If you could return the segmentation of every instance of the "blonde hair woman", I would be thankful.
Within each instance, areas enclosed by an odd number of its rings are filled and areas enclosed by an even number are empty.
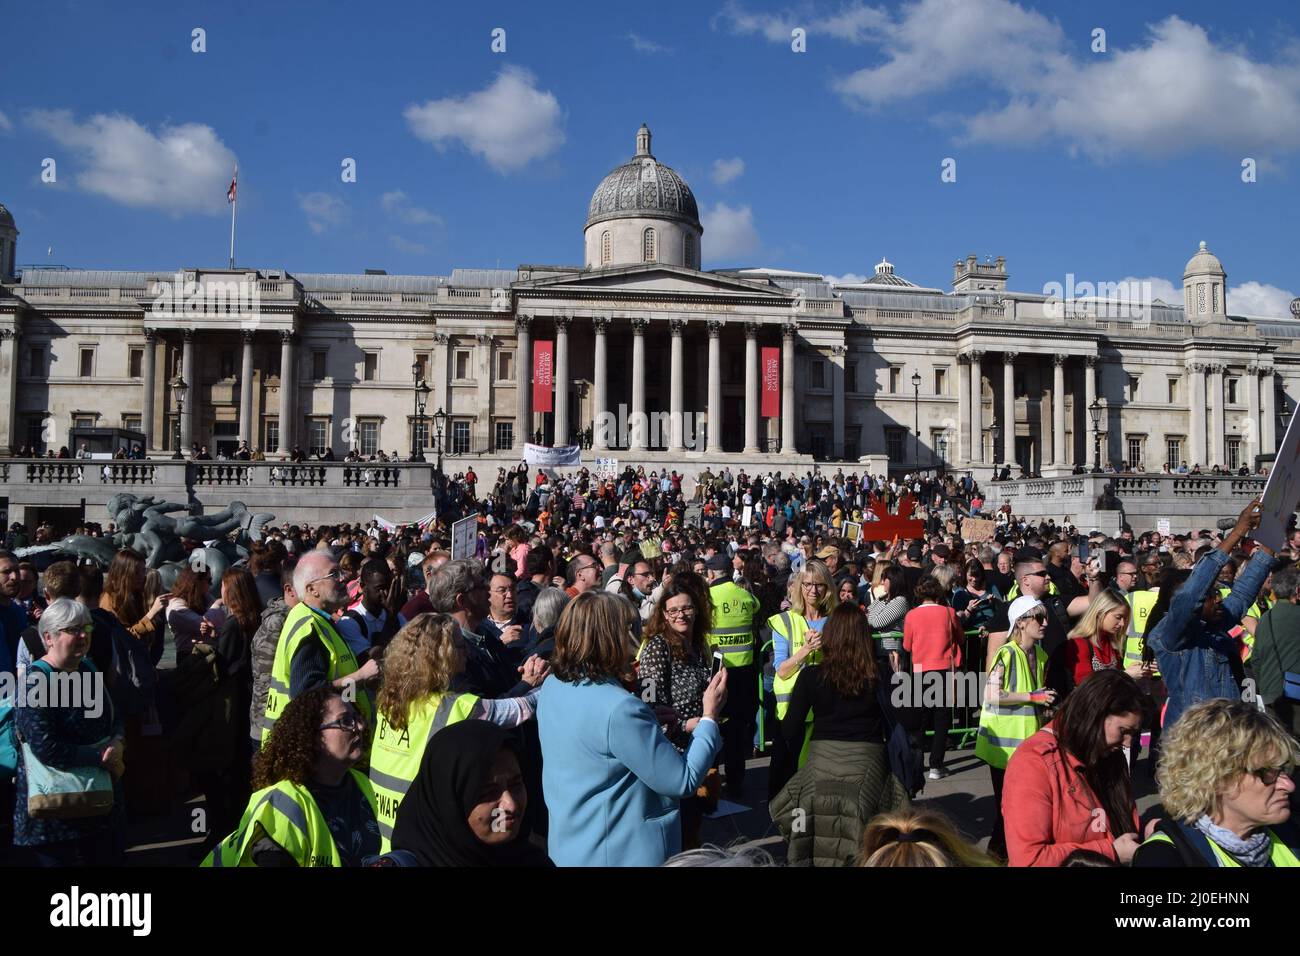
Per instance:
[[[1073,688],[1097,670],[1120,669],[1123,661],[1123,647],[1127,632],[1130,610],[1126,601],[1111,590],[1103,590],[1092,599],[1084,615],[1069,634],[1069,640],[1060,648],[1061,662],[1058,671],[1066,687]],[[1138,662],[1124,669],[1131,676],[1138,680],[1148,674],[1149,665]]]
[[[1292,777],[1300,752],[1295,741],[1278,721],[1244,702],[1213,698],[1188,708],[1165,736],[1157,777],[1164,815],[1134,858],[1134,866],[1300,867],[1300,830],[1291,820],[1290,801],[1297,787]]]
[[[766,623],[772,634],[774,675],[773,690],[776,700],[776,716],[779,721],[785,717],[795,681],[805,665],[820,663],[821,628],[838,603],[838,595],[829,568],[821,560],[809,559],[799,572],[791,574],[788,595],[790,608],[770,617]],[[778,793],[797,769],[795,755],[787,753],[780,733],[775,736],[771,767],[769,771],[769,798]]]
[[[457,621],[448,614],[423,613],[416,616],[394,636],[384,654],[382,683],[377,699],[377,720],[370,757],[370,780],[379,798],[379,822],[383,853],[389,850],[398,807],[415,778],[429,740],[443,728],[466,719],[483,719],[502,727],[515,727],[531,719],[535,712],[536,689],[521,698],[487,699],[456,691],[470,652]]]
[[[862,852],[857,865],[864,867],[900,867],[923,868],[958,867],[997,867],[997,862],[968,843],[945,817],[934,811],[905,810],[880,815],[873,819],[864,832]]]

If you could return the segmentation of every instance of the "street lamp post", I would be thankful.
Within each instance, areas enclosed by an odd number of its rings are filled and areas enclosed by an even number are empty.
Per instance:
[[[1098,399],[1094,400],[1088,408],[1093,430],[1094,444],[1094,458],[1092,472],[1094,474],[1100,473],[1101,469],[1099,464],[1100,444],[1100,436],[1099,427],[1103,409]]]
[[[421,399],[421,387],[425,385],[421,378],[421,364],[417,361],[412,364],[411,368],[413,379],[413,396],[414,408],[410,462],[421,462],[425,460],[422,453],[424,442],[419,428],[422,422],[423,410]]]
[[[918,371],[914,371],[911,380],[914,390],[914,448],[915,470],[920,470],[919,395],[919,388],[922,379]]]
[[[993,446],[992,461],[995,467],[1000,463],[1000,455],[999,450],[1001,447],[1000,440],[1002,428],[994,415],[989,429]]]
[[[435,473],[440,475],[442,472],[443,460],[443,440],[444,428],[447,417],[446,412],[440,407],[433,415],[435,427],[436,455],[436,464]]]
[[[183,460],[184,456],[181,449],[181,437],[182,433],[181,422],[184,411],[184,404],[188,386],[184,379],[179,374],[171,381],[171,389],[176,398],[177,410],[174,432],[174,449],[173,460]]]

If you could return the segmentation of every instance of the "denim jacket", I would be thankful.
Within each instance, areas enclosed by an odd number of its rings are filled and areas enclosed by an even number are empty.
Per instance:
[[[1166,729],[1173,725],[1187,707],[1202,700],[1216,698],[1238,699],[1240,695],[1239,675],[1241,671],[1240,657],[1236,643],[1227,632],[1240,622],[1246,611],[1255,600],[1274,565],[1274,558],[1261,549],[1257,549],[1235,583],[1229,595],[1223,599],[1220,614],[1212,624],[1205,623],[1200,615],[1203,602],[1211,587],[1217,587],[1218,575],[1229,555],[1216,548],[1198,562],[1170,604],[1168,611],[1148,638],[1169,692],[1168,707],[1163,721]]]

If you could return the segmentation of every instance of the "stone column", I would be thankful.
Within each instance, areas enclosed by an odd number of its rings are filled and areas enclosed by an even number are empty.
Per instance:
[[[1084,463],[1086,468],[1091,469],[1093,463],[1095,443],[1090,409],[1097,398],[1095,369],[1097,361],[1097,356],[1086,356],[1084,360],[1083,376],[1085,393],[1084,398],[1085,406],[1082,421],[1086,431]],[[1136,463],[1130,463],[1130,467],[1136,467]]]
[[[291,330],[281,330],[280,394],[279,399],[279,444],[278,453],[287,459],[292,449],[293,422],[296,411],[293,392],[296,388],[294,334]]]
[[[646,415],[645,356],[645,347],[644,336],[649,324],[648,320],[641,318],[632,318],[631,323],[633,334],[632,363],[632,406],[629,418],[630,428],[630,449],[634,452],[644,452],[648,446],[648,431]]]
[[[194,331],[187,329],[183,331],[182,364],[182,375],[188,387],[181,423],[181,444],[183,453],[188,453],[193,441],[192,433],[193,429],[194,409],[198,401],[199,391],[199,384],[196,380],[193,356]]]
[[[745,366],[744,370],[745,390],[745,438],[744,453],[749,454],[759,453],[758,438],[759,412],[759,380],[757,340],[758,324],[754,322],[747,322],[744,327],[745,339]]]
[[[1260,369],[1261,378],[1259,382],[1260,392],[1260,433],[1259,454],[1267,455],[1276,453],[1276,414],[1274,409],[1275,387],[1274,370],[1272,366],[1265,366]]]
[[[707,451],[710,455],[721,453],[722,398],[721,392],[720,345],[720,333],[724,324],[717,320],[709,320],[707,324],[708,340],[708,397],[707,420]]]
[[[593,426],[593,446],[595,450],[604,451],[609,449],[609,430],[612,424],[608,414],[607,351],[607,333],[610,322],[609,317],[597,317],[593,319],[594,341]]]
[[[971,407],[971,419],[970,458],[973,463],[984,463],[984,449],[982,437],[983,429],[982,368],[982,358],[984,351],[975,350],[970,353],[971,371],[970,395]]]
[[[1246,389],[1248,410],[1246,426],[1243,430],[1243,460],[1253,474],[1256,457],[1260,452],[1261,427],[1259,409],[1259,365],[1252,363],[1246,366],[1243,382]]]
[[[683,350],[683,335],[687,322],[681,318],[673,318],[669,320],[670,336],[670,437],[668,451],[678,453],[684,450],[684,439]]]
[[[1208,367],[1211,374],[1209,403],[1211,412],[1209,456],[1209,466],[1226,466],[1225,443],[1224,386],[1224,365],[1215,363]]]
[[[142,363],[143,391],[141,430],[145,436],[144,447],[145,453],[156,447],[154,439],[155,390],[156,386],[156,353],[157,331],[151,327],[144,330],[145,345]]]
[[[532,371],[531,316],[520,315],[515,317],[516,339],[516,381],[517,385],[514,436],[514,454],[522,459],[524,452],[524,445],[531,438],[531,377]]]
[[[0,329],[0,382],[4,383],[4,393],[0,397],[0,454],[13,454],[21,443],[16,434],[16,406],[19,365],[18,334],[16,329]],[[0,264],[0,274],[3,274],[5,264]]]
[[[1189,439],[1189,467],[1200,465],[1204,468],[1208,467],[1206,452],[1206,397],[1204,373],[1206,366],[1199,362],[1193,362],[1187,366],[1189,377],[1189,419],[1188,423]]]
[[[1052,444],[1053,465],[1059,468],[1064,467],[1066,463],[1065,434],[1065,363],[1068,357],[1060,353],[1052,356],[1053,366],[1053,392],[1052,397],[1053,429]]]
[[[782,429],[781,450],[784,455],[794,454],[796,450],[795,429],[795,393],[794,380],[795,358],[795,338],[798,328],[792,323],[786,323],[782,328]]]
[[[968,356],[960,354],[957,356],[958,366],[958,410],[953,445],[950,451],[953,461],[962,461],[969,458],[970,384],[970,369]]]
[[[242,354],[240,384],[239,430],[239,440],[248,442],[251,449],[253,443],[252,426],[254,361],[253,350],[254,331],[244,329],[241,333],[242,343]],[[146,387],[148,390],[148,378]]]
[[[832,447],[835,460],[842,460],[844,456],[845,406],[844,376],[846,347],[842,345],[836,345],[831,348],[832,355],[830,368],[832,379]]]
[[[554,446],[569,445],[568,399],[569,389],[568,342],[567,330],[570,320],[569,316],[555,316],[555,323],[554,402]]]
[[[1015,463],[1015,440],[1016,422],[1014,376],[1014,366],[1018,353],[1005,351],[1003,374],[1003,463]]]

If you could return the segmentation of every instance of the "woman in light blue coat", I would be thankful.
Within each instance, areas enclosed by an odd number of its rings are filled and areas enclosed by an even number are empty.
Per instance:
[[[607,591],[586,591],[567,605],[556,628],[552,673],[539,690],[537,718],[543,757],[543,790],[550,817],[547,852],[558,866],[657,866],[681,850],[680,798],[693,794],[712,766],[722,738],[716,718],[726,700],[726,670],[715,676],[703,695],[703,717],[685,724],[693,739],[684,756],[680,755],[659,726],[676,718],[652,707],[656,688],[646,687],[640,697],[628,690],[623,681],[631,680],[635,611],[626,599]]]

